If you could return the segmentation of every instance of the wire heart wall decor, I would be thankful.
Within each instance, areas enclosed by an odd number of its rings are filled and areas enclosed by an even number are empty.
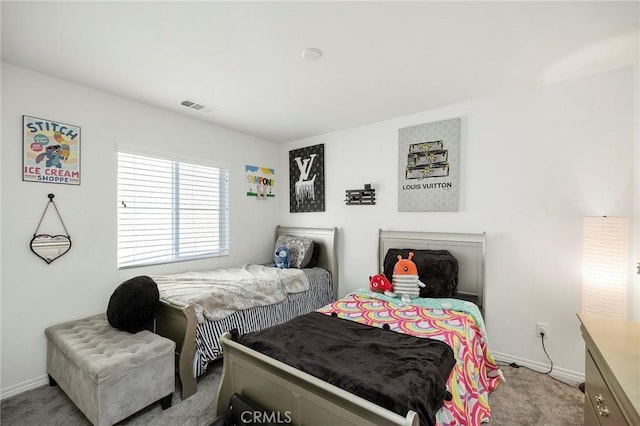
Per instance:
[[[49,264],[68,252],[71,247],[71,239],[53,199],[55,194],[48,194],[49,201],[44,210],[33,237],[30,242],[30,248],[32,252]],[[38,234],[39,228],[50,204],[53,204],[54,208],[67,235]]]

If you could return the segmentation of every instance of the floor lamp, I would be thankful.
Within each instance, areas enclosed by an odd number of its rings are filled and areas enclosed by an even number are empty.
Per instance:
[[[623,319],[627,317],[627,242],[628,218],[602,216],[604,217],[585,217],[583,224],[583,272],[582,295],[582,312],[593,314],[606,318]],[[579,387],[584,393],[584,383],[580,383]]]

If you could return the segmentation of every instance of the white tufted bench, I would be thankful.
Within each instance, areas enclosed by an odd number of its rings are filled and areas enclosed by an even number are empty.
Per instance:
[[[108,322],[105,313],[87,318],[63,323],[49,327],[44,331],[47,338],[47,371],[52,385],[58,385],[95,426],[111,425],[160,400],[163,409],[170,408],[175,385],[174,356],[175,345],[173,341],[146,330],[133,334],[111,327]]]

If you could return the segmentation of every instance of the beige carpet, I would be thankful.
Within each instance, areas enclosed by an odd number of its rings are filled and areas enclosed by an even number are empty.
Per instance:
[[[547,375],[536,373],[524,368],[516,368],[502,367],[508,383],[502,383],[489,397],[492,413],[492,417],[489,425],[530,425],[534,426],[577,425],[582,424],[584,396],[577,388],[556,381]],[[89,425],[91,424],[58,387],[43,386],[2,401],[0,408],[0,425],[5,426],[55,426]],[[121,422],[117,425],[192,426],[206,426],[213,418],[213,404],[216,396],[222,364],[217,364],[204,376],[199,379],[199,392],[185,401],[180,401],[178,392],[174,394],[172,407],[163,411],[157,403]]]
[[[489,425],[520,425],[543,426],[570,425],[583,425],[584,394],[576,387],[557,381],[545,374],[537,373],[523,367],[519,368],[514,368],[507,366],[501,366],[506,379],[506,383],[501,383],[495,391],[490,394],[489,401],[492,416]]]

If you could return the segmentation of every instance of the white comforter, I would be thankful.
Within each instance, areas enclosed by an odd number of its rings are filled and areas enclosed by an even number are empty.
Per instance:
[[[202,323],[205,319],[212,320],[220,320],[236,311],[258,306],[270,305],[284,300],[289,293],[299,293],[309,289],[309,281],[305,273],[298,269],[281,269],[260,265],[251,264],[228,268],[209,271],[189,272],[179,274],[150,276],[157,283],[161,299],[179,306],[194,305],[197,321]]]

